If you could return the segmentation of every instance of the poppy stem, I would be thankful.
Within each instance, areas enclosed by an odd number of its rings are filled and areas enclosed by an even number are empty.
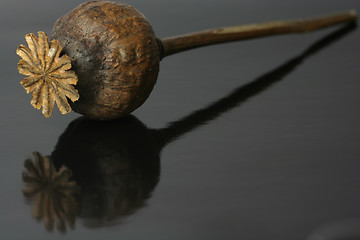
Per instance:
[[[221,43],[250,39],[268,36],[292,33],[303,33],[312,31],[343,23],[356,21],[357,17],[356,10],[349,10],[344,12],[316,17],[303,19],[268,22],[255,24],[235,26],[213,29],[172,37],[166,38],[159,40],[163,49],[163,57],[187,50],[204,46]]]

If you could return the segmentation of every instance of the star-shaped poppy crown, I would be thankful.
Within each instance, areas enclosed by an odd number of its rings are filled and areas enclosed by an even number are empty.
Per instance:
[[[47,35],[43,32],[38,32],[38,38],[32,33],[27,34],[25,37],[28,47],[21,45],[18,47],[16,53],[22,58],[18,64],[18,69],[19,73],[28,76],[21,81],[21,84],[28,93],[32,92],[33,97],[30,104],[35,108],[39,110],[42,106],[42,112],[45,117],[50,117],[54,107],[55,101],[62,115],[70,112],[71,108],[67,100],[68,97],[73,102],[79,100],[79,93],[74,87],[77,83],[78,79],[74,71],[70,70],[71,66],[71,58],[65,54],[60,56],[62,49],[58,40],[52,40],[49,44]]]

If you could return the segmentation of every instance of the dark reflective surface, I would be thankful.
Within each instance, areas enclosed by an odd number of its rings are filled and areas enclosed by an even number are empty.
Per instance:
[[[10,239],[58,239],[101,239],[310,239],[358,239],[360,226],[359,130],[360,74],[358,45],[360,37],[358,29],[336,27],[306,35],[285,36],[221,45],[190,51],[163,60],[157,85],[146,104],[127,118],[112,122],[93,122],[74,113],[65,116],[55,113],[51,119],[46,119],[29,105],[30,97],[25,94],[19,83],[22,78],[16,71],[17,57],[14,52],[26,33],[42,30],[50,34],[52,25],[59,16],[77,5],[81,1],[1,1],[0,25],[2,32],[0,55],[3,85],[0,89],[2,113],[0,123],[1,161],[0,187],[2,191],[0,224],[1,238]],[[130,3],[144,13],[152,24],[158,36],[162,37],[209,28],[237,24],[316,15],[360,6],[358,1],[349,0],[324,2],[320,1],[201,1],[150,1],[135,1]],[[59,231],[46,231],[47,220],[38,216],[40,223],[33,219],[34,205],[24,204],[22,173],[26,169],[23,164],[33,151],[38,151],[44,156],[49,155],[57,168],[64,163],[74,174],[67,180],[79,184],[81,191],[75,195],[79,208],[75,215],[74,226],[64,234]],[[72,226],[72,219],[64,220],[68,226]]]

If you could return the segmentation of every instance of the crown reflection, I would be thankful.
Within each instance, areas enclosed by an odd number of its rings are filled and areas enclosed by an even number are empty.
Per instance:
[[[23,172],[23,180],[26,184],[26,186],[23,190],[24,195],[31,201],[33,201],[33,216],[39,220],[43,220],[47,230],[53,230],[55,223],[58,230],[63,232],[66,231],[66,223],[67,221],[71,228],[74,225],[75,215],[78,211],[78,203],[76,199],[76,196],[79,191],[79,187],[74,181],[70,181],[71,171],[64,166],[63,166],[58,170],[56,170],[50,158],[42,156],[39,152],[33,152],[34,161],[31,159],[27,159],[24,164],[27,171]]]

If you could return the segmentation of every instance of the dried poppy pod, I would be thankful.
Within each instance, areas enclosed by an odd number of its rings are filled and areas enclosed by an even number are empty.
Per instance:
[[[144,16],[134,8],[126,4],[111,2],[96,1],[84,3],[59,19],[55,24],[51,38],[59,40],[63,48],[64,53],[71,57],[73,68],[80,80],[77,85],[80,96],[79,100],[70,105],[78,113],[95,118],[106,119],[118,118],[136,109],[146,100],[154,86],[158,75],[160,58],[159,46],[152,28]]]
[[[63,61],[67,60],[68,55],[71,59],[71,65],[77,76],[78,80],[67,81],[67,76],[63,77],[51,72],[38,72],[31,78],[30,73],[25,69],[33,63],[19,64],[20,73],[30,76],[31,80],[22,81],[22,85],[26,88],[28,92],[33,91],[32,105],[37,108],[43,107],[44,116],[50,116],[55,100],[63,114],[70,111],[69,107],[63,101],[67,97],[74,102],[69,104],[78,113],[97,119],[114,119],[126,115],[142,105],[149,95],[155,85],[159,69],[159,62],[164,57],[182,51],[197,47],[226,42],[287,33],[295,33],[311,31],[340,23],[356,21],[357,15],[354,10],[320,17],[288,21],[280,21],[222,28],[158,40],[155,35],[150,25],[143,15],[134,8],[126,4],[116,2],[100,1],[91,1],[82,4],[61,18],[55,23],[51,37],[55,41],[60,41],[64,56],[57,55]],[[37,84],[35,88],[31,86],[36,79],[40,79],[47,84]],[[80,96],[79,99],[71,84],[75,85]],[[69,74],[69,63],[63,72]],[[58,84],[61,79],[65,81],[64,85]],[[42,50],[41,54],[34,54],[35,57],[42,54],[47,52]],[[46,80],[56,79],[49,84]],[[17,53],[24,59],[24,53]],[[32,43],[27,40],[30,48]],[[48,103],[52,104],[49,108]]]

